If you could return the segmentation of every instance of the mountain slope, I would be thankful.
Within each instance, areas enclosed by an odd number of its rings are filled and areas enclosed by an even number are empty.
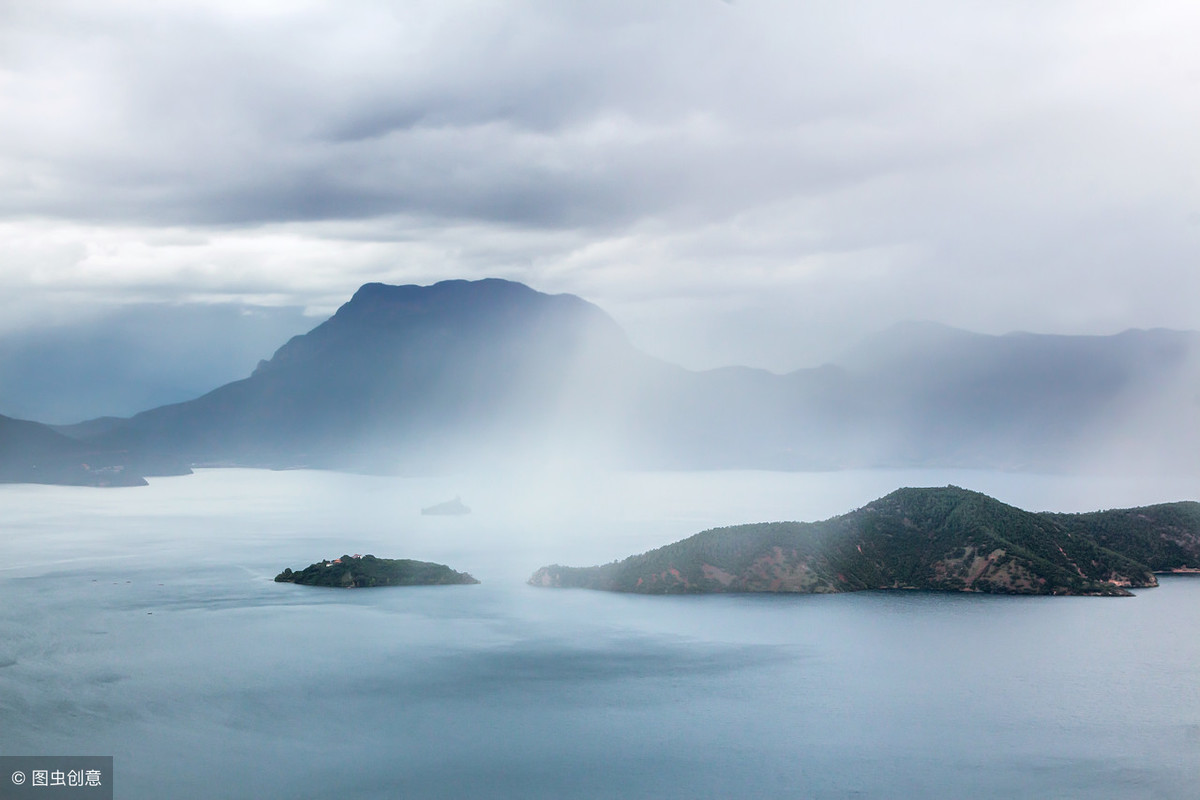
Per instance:
[[[545,295],[521,284],[492,279],[411,286],[365,285],[327,321],[282,346],[250,375],[191,401],[152,409],[125,420],[106,420],[58,429],[108,450],[129,452],[143,459],[178,459],[197,464],[426,472],[468,466],[582,462],[650,469],[762,468],[789,469],[930,466],[1052,470],[1113,465],[1195,470],[1200,430],[1200,335],[1167,331],[1136,331],[1111,337],[987,336],[928,325],[899,326],[847,355],[842,363],[782,375],[736,367],[695,373],[650,357],[632,347],[615,322],[596,307],[572,295]]]
[[[122,486],[145,485],[146,480],[124,464],[124,454],[107,453],[64,436],[39,423],[0,416],[0,483],[36,483],[95,486]]]
[[[1125,551],[1140,552],[1142,547],[1119,533],[1101,538],[1095,534],[1099,523],[1126,519],[1127,512],[1105,512],[1092,516],[1039,514],[1023,511],[976,492],[947,486],[939,489],[901,489],[848,514],[817,523],[782,522],[745,525],[709,530],[670,545],[608,565],[587,568],[543,567],[529,581],[536,586],[585,588],[656,594],[727,592],[782,592],[819,593],[882,589],[914,589],[1029,594],[1123,595],[1126,588],[1157,585],[1150,566],[1131,557]],[[1137,541],[1166,530],[1165,518],[1171,519],[1170,530],[1191,549],[1185,565],[1200,567],[1200,503],[1162,511],[1158,522],[1148,516]]]
[[[602,439],[614,420],[607,408],[633,382],[628,376],[651,362],[632,348],[614,323],[595,307],[569,295],[549,296],[507,280],[445,281],[430,287],[365,285],[331,318],[307,334],[293,338],[245,379],[228,384],[195,400],[144,412],[102,435],[99,440],[141,451],[177,453],[192,461],[273,466],[313,465],[387,468],[411,464],[430,466],[452,463],[470,453],[494,454],[507,448],[545,444],[557,433]]]
[[[1195,446],[1200,446],[1200,334],[1165,330],[1133,330],[1110,336],[1063,336],[1020,333],[992,337],[926,323],[898,325],[859,344],[838,361],[856,395],[865,399],[859,416],[885,460],[892,464],[963,465],[1017,469],[1069,469],[1101,461],[1120,462],[1123,468],[1153,466],[1174,469],[1196,469]],[[1177,398],[1169,407],[1162,400]]]
[[[65,319],[18,331],[0,332],[0,414],[52,423],[72,423],[101,415],[130,415],[158,405],[192,399],[216,386],[247,374],[257,360],[291,335],[311,327],[315,321],[304,317],[300,308],[266,308],[232,304],[158,304],[148,303],[105,309],[87,308]]]

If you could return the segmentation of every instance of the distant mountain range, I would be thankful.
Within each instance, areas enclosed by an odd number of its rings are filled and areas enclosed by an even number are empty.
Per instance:
[[[38,423],[0,416],[0,483],[15,482],[95,486],[123,486],[146,485],[144,478],[128,464],[128,454],[106,452],[88,444],[57,433],[46,426]]]
[[[642,468],[825,469],[890,466],[943,466],[1043,470],[1117,464],[1126,468],[1194,469],[1200,428],[1200,334],[1165,330],[1129,331],[1115,336],[981,335],[929,324],[900,325],[860,344],[834,364],[780,375],[745,367],[692,372],[638,352],[606,313],[573,295],[546,295],[517,283],[494,279],[419,286],[365,285],[328,320],[283,345],[248,376],[189,401],[154,408],[127,418],[109,418],[50,429],[141,474],[185,469],[188,464],[419,472],[525,463],[593,463]],[[0,438],[0,460],[12,480],[24,467],[23,444]]]
[[[830,593],[867,590],[910,589],[1014,594],[1129,595],[1128,588],[1156,586],[1155,572],[1200,570],[1200,503],[1186,502],[1082,514],[1030,513],[981,494],[952,486],[943,488],[901,489],[847,514],[817,523],[782,522],[742,525],[710,530],[655,550],[606,565],[581,568],[552,566],[540,568],[529,581],[532,585],[655,594],[751,592]]]
[[[246,375],[260,359],[288,338],[311,328],[316,322],[297,307],[264,308],[237,304],[184,304],[144,303],[97,311],[92,309],[64,320],[48,321],[35,327],[0,333],[0,414],[58,424],[72,423],[102,415],[127,416],[158,405],[189,400],[217,386]]]

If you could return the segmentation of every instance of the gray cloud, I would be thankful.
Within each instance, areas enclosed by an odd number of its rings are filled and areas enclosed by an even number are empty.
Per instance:
[[[1191,139],[1200,122],[1200,13],[1187,4],[883,2],[793,4],[780,2],[553,3],[91,2],[0,3],[0,219],[58,229],[87,252],[98,238],[130,239],[162,227],[258,241],[247,250],[209,249],[186,270],[165,250],[160,271],[92,257],[33,279],[26,260],[0,266],[0,280],[17,291],[54,291],[58,277],[87,275],[95,290],[119,294],[131,273],[171,291],[235,294],[248,284],[303,304],[324,304],[360,279],[498,274],[557,291],[578,291],[616,314],[648,348],[697,365],[733,359],[784,368],[818,358],[837,341],[914,316],[990,331],[1108,332],[1133,325],[1196,327],[1200,162]],[[325,265],[306,263],[293,273],[254,264],[249,253],[291,255],[320,240]],[[369,258],[360,243],[379,244]]]

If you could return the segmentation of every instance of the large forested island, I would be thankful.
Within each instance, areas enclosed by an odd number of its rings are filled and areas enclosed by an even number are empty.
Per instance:
[[[539,569],[528,582],[536,586],[569,587],[654,594],[737,592],[825,593],[893,589],[1015,594],[1127,596],[1130,588],[1157,586],[1155,572],[1200,571],[1200,503],[1184,502],[1081,514],[1031,513],[979,493],[953,487],[901,489],[854,511],[819,523],[783,522],[742,525],[708,530],[667,546],[606,565],[581,568],[550,566]]]
[[[391,586],[474,584],[480,583],[469,574],[458,572],[445,565],[406,559],[384,559],[369,555],[342,555],[329,561],[319,561],[300,571],[294,571],[288,568],[275,577],[276,582],[287,582],[305,585],[341,588],[361,588]]]

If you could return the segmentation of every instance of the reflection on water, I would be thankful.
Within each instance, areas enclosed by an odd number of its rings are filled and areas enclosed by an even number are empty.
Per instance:
[[[837,596],[640,597],[528,588],[523,580],[542,563],[600,563],[717,525],[768,519],[818,519],[851,509],[901,485],[963,485],[1033,509],[1082,510],[1196,497],[1189,484],[968,473],[709,474],[588,476],[518,484],[471,478],[394,479],[304,472],[274,473],[220,470],[128,491],[0,486],[4,554],[0,569],[0,754],[114,754],[120,797],[751,797],[1051,797],[1192,798],[1200,768],[1200,636],[1200,578],[1171,578],[1133,599],[988,597],[874,593]],[[356,591],[325,590],[271,582],[276,571],[347,552],[435,560],[475,574],[483,585]],[[458,494],[474,511],[463,517],[421,517],[419,508]]]

